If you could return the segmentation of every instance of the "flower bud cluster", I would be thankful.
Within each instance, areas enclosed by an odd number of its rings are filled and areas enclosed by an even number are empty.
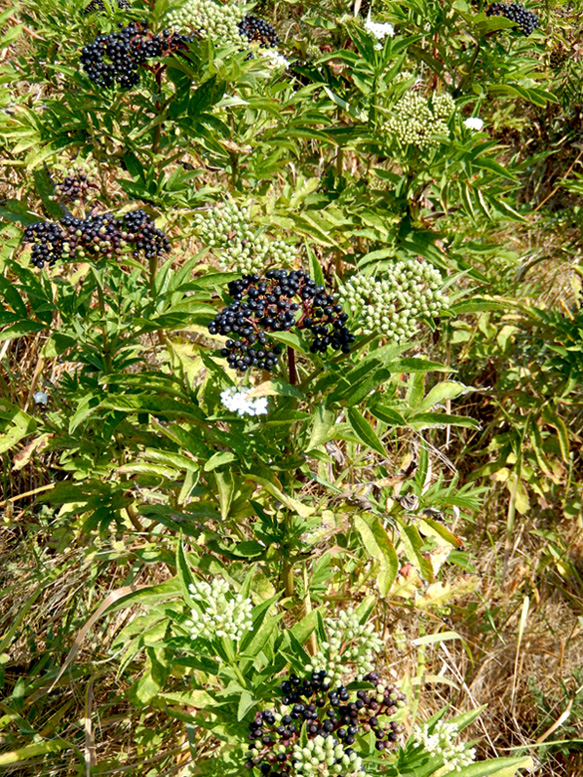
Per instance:
[[[127,89],[138,85],[140,81],[139,67],[146,64],[148,59],[167,56],[175,52],[186,50],[193,37],[174,34],[165,29],[161,34],[156,35],[144,27],[132,22],[118,31],[107,35],[100,35],[91,43],[84,46],[80,59],[81,64],[91,81],[99,87],[110,88],[115,82],[120,88]]]
[[[345,675],[354,674],[357,679],[372,671],[374,664],[374,657],[383,647],[383,641],[375,634],[373,624],[361,624],[353,607],[339,613],[338,617],[326,621],[326,629],[328,641],[322,643],[320,651],[313,656],[311,662],[306,667],[308,671],[325,671],[332,685],[340,681]]]
[[[313,739],[308,741],[304,748],[300,744],[294,745],[293,751],[294,773],[304,775],[319,775],[319,777],[328,777],[342,774],[346,777],[361,777],[365,774],[361,758],[354,752],[347,754],[342,744],[336,743],[333,737],[324,737],[318,735]]]
[[[245,17],[245,10],[244,5],[237,2],[233,2],[223,5],[213,0],[188,0],[184,4],[170,12],[167,17],[167,22],[170,29],[177,31],[190,29],[195,30],[205,38],[210,38],[215,44],[224,44],[239,45],[244,44],[248,41],[239,28]]]
[[[239,207],[235,202],[228,202],[223,206],[218,206],[204,212],[197,213],[194,218],[194,224],[200,238],[208,246],[212,248],[217,255],[222,269],[233,268],[245,274],[260,272],[267,266],[274,264],[289,266],[295,261],[295,250],[281,240],[273,240],[252,225],[250,206]]]
[[[431,726],[427,724],[415,727],[413,733],[415,740],[433,756],[440,756],[448,767],[447,774],[454,771],[460,771],[464,767],[470,765],[475,759],[476,752],[474,748],[467,748],[461,743],[455,743],[459,730],[455,723],[448,723],[440,719],[435,725]]]
[[[254,399],[249,399],[250,389],[244,389],[238,391],[234,386],[221,392],[221,401],[224,407],[233,412],[237,412],[239,416],[247,415],[254,416],[268,413],[268,401],[266,397],[261,397]]]
[[[443,280],[439,271],[428,263],[408,259],[397,262],[384,272],[382,281],[359,274],[354,276],[340,288],[340,301],[361,319],[364,333],[369,334],[378,332],[397,341],[409,339],[415,336],[420,318],[435,317],[445,306],[447,299],[441,291]]]
[[[309,330],[315,336],[310,349],[312,353],[325,353],[329,346],[344,353],[350,353],[350,345],[355,339],[345,325],[348,315],[342,311],[342,305],[335,303],[334,296],[327,294],[324,286],[318,286],[304,271],[267,270],[263,278],[256,274],[249,275],[228,284],[229,294],[234,298],[234,302],[218,312],[208,327],[209,334],[230,336],[220,353],[228,362],[231,367],[243,372],[254,366],[267,371],[272,370],[278,361],[282,349],[279,344],[274,344],[268,333],[288,331],[294,328]]]
[[[356,742],[356,736],[372,731],[376,740],[376,750],[381,753],[389,749],[398,739],[401,728],[397,722],[389,720],[406,701],[405,696],[392,686],[385,686],[375,672],[364,676],[363,681],[371,687],[350,692],[342,684],[333,689],[325,671],[320,671],[303,678],[293,674],[281,684],[281,702],[275,708],[256,713],[254,719],[249,725],[249,749],[245,766],[249,769],[257,769],[260,774],[281,777],[285,775],[338,775],[342,777],[364,777],[362,759],[351,746]]]
[[[252,612],[253,606],[250,598],[246,598],[239,594],[233,595],[230,585],[223,578],[215,577],[210,584],[205,581],[197,581],[189,585],[189,590],[194,599],[200,604],[202,612],[192,608],[190,619],[184,623],[190,631],[192,640],[202,636],[208,639],[219,637],[228,637],[235,641],[240,640],[246,631],[252,630]]]
[[[449,94],[445,93],[434,94],[430,101],[417,91],[408,91],[399,99],[385,123],[385,128],[388,133],[394,136],[402,145],[412,145],[422,150],[440,145],[443,141],[444,136],[449,138],[449,131],[447,121],[455,109],[455,103]]]
[[[110,258],[121,255],[125,247],[133,247],[133,256],[138,257],[142,252],[146,259],[157,257],[170,250],[170,241],[143,210],[139,209],[116,219],[112,214],[101,214],[83,219],[67,216],[57,222],[51,221],[34,223],[26,227],[23,238],[25,242],[33,242],[32,253],[32,263],[37,267],[42,268],[46,262],[51,265],[58,261],[79,261],[100,256]]]

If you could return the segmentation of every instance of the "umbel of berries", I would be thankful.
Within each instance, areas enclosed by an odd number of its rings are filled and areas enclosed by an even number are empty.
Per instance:
[[[222,335],[228,338],[221,353],[231,367],[243,372],[254,366],[270,372],[277,364],[281,348],[268,333],[289,331],[293,329],[308,330],[315,336],[310,349],[312,353],[325,353],[329,347],[349,354],[351,344],[355,339],[344,324],[348,318],[341,305],[336,303],[334,297],[302,271],[289,271],[279,269],[266,271],[264,278],[254,273],[228,284],[228,291],[235,301],[218,313],[208,327],[210,335]]]
[[[162,255],[170,249],[170,242],[163,232],[155,226],[151,218],[143,210],[139,209],[117,218],[110,214],[102,214],[83,219],[67,216],[57,222],[50,221],[31,224],[26,227],[23,238],[25,242],[32,242],[32,263],[41,269],[45,263],[52,265],[58,261],[80,261],[91,258],[120,256],[126,247],[131,247],[134,258],[142,254],[149,260]]]
[[[238,27],[240,34],[246,38],[251,43],[259,43],[262,48],[276,47],[280,40],[276,30],[271,24],[264,20],[252,15],[246,15],[243,20],[239,23]]]
[[[149,59],[168,55],[177,51],[186,50],[187,44],[193,41],[192,36],[184,36],[166,31],[157,35],[135,23],[131,23],[119,31],[106,35],[101,35],[83,48],[80,59],[82,65],[90,80],[98,86],[108,88],[115,83],[125,90],[138,85],[140,80],[139,66],[146,64]]]
[[[502,16],[516,23],[521,29],[525,36],[529,36],[535,29],[539,27],[539,19],[533,12],[529,11],[522,5],[518,3],[508,4],[500,2],[495,2],[486,11],[486,16]]]
[[[390,719],[406,701],[404,695],[393,686],[384,684],[377,673],[367,674],[362,680],[370,687],[350,692],[343,684],[332,689],[325,671],[318,671],[303,679],[293,674],[280,685],[281,701],[275,708],[256,713],[253,721],[249,724],[249,748],[245,766],[256,773],[278,777],[285,775],[308,775],[350,777],[362,775],[364,769],[362,759],[354,747],[358,736],[373,732],[378,754],[387,750],[397,741],[400,728],[397,722]]]

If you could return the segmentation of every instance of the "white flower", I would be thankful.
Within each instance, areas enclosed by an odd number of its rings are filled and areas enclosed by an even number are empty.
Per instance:
[[[426,723],[421,727],[415,726],[413,734],[419,745],[424,747],[432,756],[440,756],[448,767],[447,776],[455,771],[461,771],[462,767],[467,766],[475,760],[475,748],[466,749],[463,744],[454,742],[459,732],[455,723],[450,723],[440,720],[433,727],[433,732],[429,734],[429,727]]]
[[[364,25],[365,28],[368,32],[379,40],[383,40],[387,37],[394,37],[395,33],[392,23],[377,23],[367,19]]]
[[[264,59],[268,60],[268,64],[272,67],[277,68],[285,68],[289,67],[290,63],[286,58],[274,49],[270,48],[271,49],[264,49],[259,52]]]
[[[231,387],[221,392],[221,401],[224,407],[232,412],[237,412],[239,416],[247,415],[254,416],[268,413],[268,398],[262,397],[255,399],[247,399],[250,393],[250,389],[244,389],[237,391],[236,387]]]
[[[252,602],[250,598],[245,598],[240,594],[232,595],[229,584],[223,578],[217,577],[210,584],[204,581],[197,581],[189,586],[189,590],[193,597],[200,603],[204,613],[200,614],[196,609],[191,609],[191,618],[184,623],[190,629],[192,640],[202,635],[207,638],[220,637],[229,637],[237,642],[242,637],[245,631],[252,630]]]
[[[475,131],[481,131],[484,125],[483,120],[478,117],[469,117],[464,120],[463,124],[467,129]]]

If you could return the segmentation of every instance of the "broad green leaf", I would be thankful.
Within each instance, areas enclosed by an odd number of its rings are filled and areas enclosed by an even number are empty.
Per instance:
[[[386,597],[398,573],[399,565],[397,554],[391,541],[379,518],[375,516],[364,515],[355,517],[355,525],[369,554],[381,564],[381,570],[377,578],[377,582],[381,596]]]
[[[382,457],[386,457],[386,451],[380,440],[370,424],[355,407],[350,407],[346,409],[347,419],[350,426],[359,440],[365,445],[379,453]]]
[[[302,517],[306,518],[313,514],[315,510],[283,492],[280,487],[267,479],[253,474],[246,474],[247,478],[259,484],[291,510],[295,512]]]

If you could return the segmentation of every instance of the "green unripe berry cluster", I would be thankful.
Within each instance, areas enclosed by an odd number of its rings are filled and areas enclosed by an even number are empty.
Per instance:
[[[343,775],[343,777],[365,777],[361,758],[353,751],[348,755],[342,744],[332,737],[323,737],[319,735],[312,740],[308,740],[305,746],[295,745],[293,749],[293,773],[300,775],[318,775],[318,777],[330,777],[334,775]]]
[[[433,95],[431,101],[418,92],[408,91],[397,102],[384,125],[386,131],[397,139],[400,144],[414,146],[422,150],[427,148],[439,146],[444,136],[449,138],[449,131],[447,121],[455,109],[455,104],[451,96],[445,92]]]
[[[374,657],[383,647],[383,641],[375,634],[373,624],[361,624],[354,608],[339,612],[338,617],[326,621],[326,630],[328,638],[326,642],[321,643],[321,650],[312,657],[311,663],[306,666],[307,671],[315,672],[325,670],[332,687],[336,686],[347,674],[352,674],[358,679],[372,671],[374,667]]]
[[[245,274],[261,273],[268,266],[274,264],[280,267],[293,266],[296,253],[294,249],[281,240],[271,238],[253,225],[249,206],[239,207],[235,202],[227,202],[226,204],[195,215],[194,223],[197,233],[201,240],[212,249],[218,259],[222,269],[233,268]]]
[[[428,263],[408,259],[398,261],[383,273],[383,281],[360,274],[354,276],[340,288],[340,302],[355,315],[361,319],[364,334],[381,333],[396,341],[411,339],[415,336],[420,318],[428,318],[436,316],[445,307],[447,299],[441,290],[444,281],[439,271]]]
[[[195,30],[212,40],[215,44],[247,45],[247,40],[240,32],[238,26],[246,15],[245,7],[237,2],[233,2],[223,5],[213,0],[188,0],[185,4],[169,13],[167,19],[167,25],[172,31]]]

